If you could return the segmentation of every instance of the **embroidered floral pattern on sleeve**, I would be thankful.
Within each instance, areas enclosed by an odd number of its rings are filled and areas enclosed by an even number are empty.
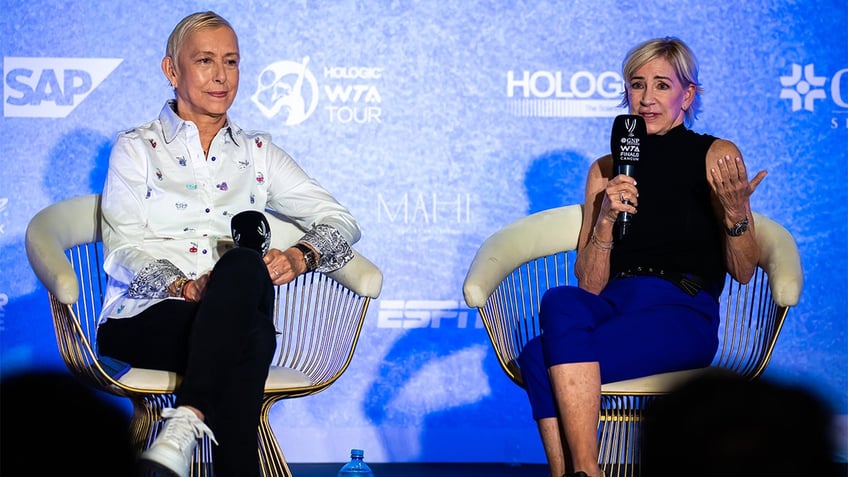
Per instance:
[[[168,289],[168,285],[178,278],[187,278],[183,272],[169,261],[164,259],[159,259],[149,264],[136,274],[129,286],[128,295],[133,298],[166,298],[169,296]]]
[[[320,253],[320,261],[318,265],[317,271],[324,272],[330,272],[339,269],[353,258],[354,254],[352,249],[348,243],[334,227],[324,224],[320,224],[315,226],[305,234],[301,241],[306,242]]]

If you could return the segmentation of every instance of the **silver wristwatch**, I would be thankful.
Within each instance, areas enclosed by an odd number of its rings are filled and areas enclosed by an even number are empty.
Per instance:
[[[747,232],[749,225],[749,221],[747,217],[735,223],[733,226],[726,229],[728,235],[732,237],[737,237],[742,235]]]

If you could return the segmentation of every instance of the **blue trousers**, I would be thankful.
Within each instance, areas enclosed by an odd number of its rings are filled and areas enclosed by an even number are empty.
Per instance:
[[[178,300],[166,300],[156,304],[134,317],[108,320],[98,328],[98,344],[100,353],[126,362],[136,367],[173,371],[181,374],[183,378],[176,392],[176,406],[191,405],[202,411],[219,444],[213,447],[213,462],[216,477],[244,476],[257,477],[259,473],[257,429],[265,383],[276,346],[276,333],[272,321],[274,290],[266,266],[258,252],[245,248],[235,248],[225,253],[213,268],[203,300],[197,303]]]
[[[557,412],[548,371],[551,366],[567,363],[599,362],[602,384],[653,374],[709,366],[718,348],[719,304],[713,296],[703,291],[692,297],[673,284],[659,277],[641,276],[611,280],[598,296],[574,286],[563,286],[548,290],[542,298],[539,314],[542,334],[528,342],[519,356],[518,361],[535,420],[556,416]]]

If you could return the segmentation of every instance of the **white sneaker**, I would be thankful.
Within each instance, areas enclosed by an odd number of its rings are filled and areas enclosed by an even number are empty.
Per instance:
[[[207,435],[217,444],[211,429],[207,426],[189,408],[179,407],[175,409],[167,408],[162,410],[162,417],[167,419],[166,423],[154,442],[141,456],[142,465],[174,477],[189,477],[195,448],[197,444],[197,439]]]

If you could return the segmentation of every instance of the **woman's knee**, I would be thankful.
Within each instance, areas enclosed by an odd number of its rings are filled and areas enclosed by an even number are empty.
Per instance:
[[[215,269],[241,268],[248,267],[263,270],[266,268],[261,256],[257,251],[247,248],[242,248],[236,247],[224,253],[215,265]]]
[[[267,267],[259,253],[251,249],[245,248],[234,248],[223,255],[216,264],[213,270],[209,287],[216,286],[231,289],[235,288],[242,289],[248,288],[258,290],[270,289],[273,287]]]

